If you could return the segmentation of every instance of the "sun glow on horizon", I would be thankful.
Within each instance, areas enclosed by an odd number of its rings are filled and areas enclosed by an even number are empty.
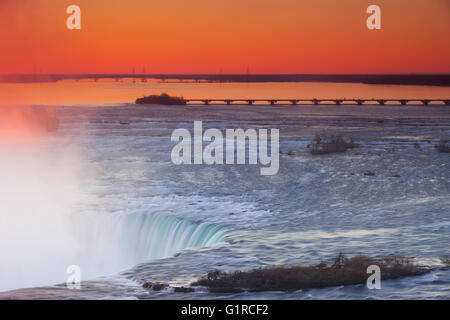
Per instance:
[[[216,1],[196,0],[188,1],[176,0],[168,2],[153,0],[149,1],[137,0],[123,1],[99,0],[95,1],[79,0],[74,1],[28,0],[19,1],[3,0],[0,4],[0,39],[2,43],[0,67],[1,73],[132,73],[202,73],[445,73],[450,72],[450,43],[448,39],[450,4],[445,0],[420,1],[416,0],[375,1],[382,9],[382,30],[367,30],[366,25],[368,2],[356,0],[341,2],[326,0],[322,1],[274,0]],[[75,3],[80,6],[82,13],[82,30],[68,30],[66,26],[66,7]]]

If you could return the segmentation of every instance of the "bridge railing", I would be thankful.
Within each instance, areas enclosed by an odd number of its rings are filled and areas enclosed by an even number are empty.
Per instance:
[[[378,104],[379,105],[407,105],[411,103],[418,104],[428,105],[431,103],[441,105],[450,105],[450,99],[426,99],[422,98],[406,99],[401,98],[397,99],[388,99],[378,98],[364,99],[358,98],[354,99],[342,98],[329,98],[319,99],[315,98],[311,99],[271,99],[273,98],[265,99],[230,99],[227,98],[223,99],[184,99],[189,104],[203,104],[207,105],[212,104],[224,104],[228,105],[235,104],[244,104],[251,105],[259,103],[260,104],[281,105],[290,104],[294,105],[301,104],[312,104],[317,105],[321,104],[350,105]]]

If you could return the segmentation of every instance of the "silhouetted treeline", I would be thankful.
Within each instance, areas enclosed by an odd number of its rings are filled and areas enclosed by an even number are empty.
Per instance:
[[[52,82],[67,79],[89,79],[112,78],[151,78],[165,80],[198,80],[216,82],[329,82],[352,83],[379,84],[416,85],[450,86],[450,74],[327,74],[225,74],[23,74],[21,75],[0,75],[0,82]]]

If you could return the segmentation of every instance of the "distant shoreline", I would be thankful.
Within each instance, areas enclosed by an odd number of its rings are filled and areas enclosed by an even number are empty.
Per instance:
[[[0,83],[12,83],[55,82],[63,80],[98,79],[123,79],[127,78],[142,79],[177,80],[181,81],[186,80],[212,82],[229,82],[252,83],[275,82],[314,82],[337,83],[353,83],[395,85],[414,85],[437,86],[450,86],[450,74],[6,74],[0,76]]]

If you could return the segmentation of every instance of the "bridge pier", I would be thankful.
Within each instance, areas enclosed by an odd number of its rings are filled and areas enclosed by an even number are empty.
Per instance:
[[[441,104],[450,105],[450,99],[389,99],[391,98],[383,99],[346,99],[318,99],[314,98],[314,99],[242,99],[186,99],[186,102],[191,104],[195,103],[207,105],[211,104],[224,105],[240,104],[253,105],[257,102],[268,103],[271,105],[280,104],[287,105],[285,104],[297,105],[304,102],[309,104],[311,102],[315,105],[325,104],[346,105],[363,105],[367,103],[383,105],[395,105],[399,103],[402,105],[408,105],[411,101],[417,104],[429,105],[430,103],[435,102]]]

